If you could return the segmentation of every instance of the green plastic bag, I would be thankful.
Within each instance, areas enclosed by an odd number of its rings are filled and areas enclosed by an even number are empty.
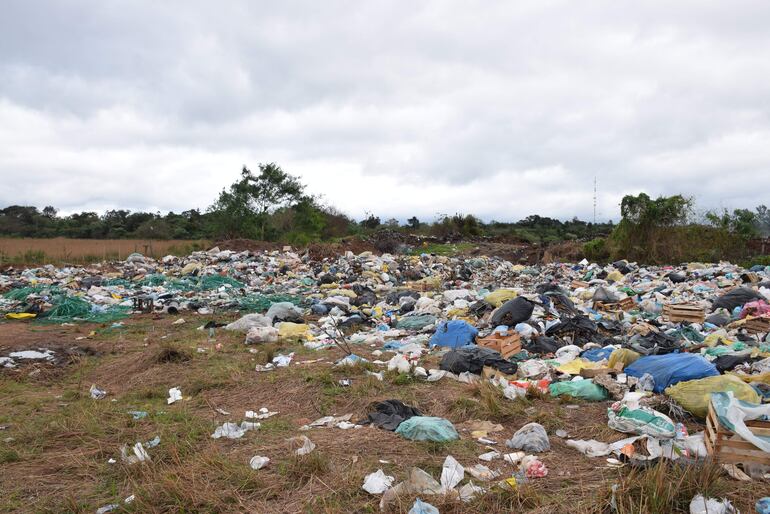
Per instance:
[[[411,440],[444,442],[459,439],[459,435],[451,422],[443,418],[423,416],[413,416],[399,424],[395,432],[404,437]]]
[[[608,399],[608,393],[605,388],[594,383],[590,380],[580,380],[578,381],[569,381],[553,383],[549,387],[550,394],[553,396],[559,396],[566,395],[590,401],[602,401]]]

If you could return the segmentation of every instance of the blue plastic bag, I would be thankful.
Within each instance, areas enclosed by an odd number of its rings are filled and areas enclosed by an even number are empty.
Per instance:
[[[431,347],[436,346],[456,348],[468,345],[474,344],[476,335],[478,334],[478,330],[468,323],[462,320],[454,320],[446,322],[440,324],[431,338],[430,343]]]
[[[411,509],[409,510],[408,514],[440,514],[439,510],[434,506],[417,498]]]
[[[641,357],[624,369],[625,373],[629,376],[640,378],[647,372],[653,377],[655,383],[653,391],[657,393],[663,392],[666,388],[679,382],[720,375],[715,366],[700,355],[685,353],[671,353],[671,354],[647,356]]]
[[[610,347],[608,348],[592,348],[583,352],[580,356],[584,359],[594,362],[598,362],[609,358],[615,348]]]

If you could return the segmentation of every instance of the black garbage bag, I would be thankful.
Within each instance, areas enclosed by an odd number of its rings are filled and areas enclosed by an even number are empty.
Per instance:
[[[376,294],[372,291],[367,290],[360,293],[357,293],[358,297],[351,299],[351,304],[356,306],[367,305],[372,306],[378,303],[377,300]]]
[[[722,312],[717,312],[719,313],[714,313],[705,318],[705,322],[707,322],[717,326],[722,326],[728,324],[731,320],[730,316],[726,313]]]
[[[534,303],[523,297],[517,297],[506,302],[494,312],[489,323],[496,326],[503,325],[510,326],[514,326],[519,323],[529,320],[534,309]]]
[[[598,329],[596,324],[587,317],[582,315],[578,315],[570,318],[562,319],[557,324],[552,326],[546,330],[545,335],[562,337],[571,336],[574,344],[584,344],[595,339]]]
[[[643,355],[655,355],[671,353],[675,351],[680,350],[681,346],[679,342],[673,337],[660,332],[651,332],[645,336],[635,335],[628,341],[628,345],[635,351]]]
[[[724,308],[731,312],[735,307],[742,306],[749,302],[760,299],[764,299],[765,298],[752,288],[746,287],[739,287],[726,293],[715,300],[712,305],[712,311],[713,311],[719,308]]]
[[[329,273],[325,273],[318,278],[318,282],[321,284],[330,284],[335,282],[336,281],[336,277]]]
[[[552,294],[547,297],[552,301],[553,305],[556,309],[561,315],[566,315],[570,317],[578,315],[580,311],[575,307],[573,302],[566,296],[561,294]]]
[[[489,366],[505,374],[514,374],[517,370],[517,364],[508,361],[502,358],[500,353],[492,349],[476,346],[472,346],[451,351],[444,355],[440,363],[440,369],[459,374],[467,371],[476,374],[481,374],[482,370],[484,366]]]
[[[414,416],[421,416],[420,411],[413,407],[405,404],[398,400],[392,399],[376,403],[372,407],[375,411],[369,413],[367,418],[366,423],[370,423],[379,428],[391,431],[395,431],[401,422]]]
[[[541,354],[551,354],[556,352],[560,348],[566,345],[566,342],[557,339],[553,337],[542,336],[532,338],[530,341],[524,341],[522,347],[530,353]]]
[[[542,295],[561,294],[562,296],[565,292],[558,284],[551,282],[547,283],[536,285],[535,291],[537,294]]]
[[[472,303],[469,307],[469,311],[478,317],[482,317],[485,313],[493,309],[493,306],[483,300],[479,300]]]
[[[676,272],[672,272],[667,275],[667,278],[673,283],[682,283],[686,281],[687,279],[686,275],[684,273]]]
[[[759,357],[753,358],[747,354],[741,355],[721,355],[713,362],[719,372],[722,373],[733,369],[740,364],[747,363],[752,363],[760,359]]]

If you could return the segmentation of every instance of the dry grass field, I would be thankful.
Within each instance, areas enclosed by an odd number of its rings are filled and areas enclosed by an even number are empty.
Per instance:
[[[78,264],[110,260],[122,260],[135,251],[157,259],[169,254],[186,255],[194,250],[208,248],[209,242],[201,240],[155,240],[133,239],[80,239],[58,238],[43,239],[31,238],[0,238],[0,264],[15,263],[23,264],[60,263],[71,263]]]
[[[381,382],[366,373],[370,363],[349,368],[331,366],[343,353],[337,348],[315,351],[291,342],[246,347],[242,335],[220,330],[210,342],[207,331],[196,330],[210,318],[186,313],[184,324],[174,324],[177,316],[149,315],[133,316],[118,328],[91,324],[48,326],[16,322],[0,322],[0,356],[10,351],[44,347],[68,357],[51,364],[30,364],[14,369],[0,369],[0,512],[92,513],[103,505],[116,504],[116,512],[377,513],[380,499],[360,489],[366,475],[380,468],[400,481],[407,478],[412,467],[419,467],[438,479],[447,454],[468,467],[479,462],[478,455],[490,450],[470,435],[469,421],[479,419],[501,424],[504,430],[493,434],[498,452],[507,450],[502,442],[527,422],[538,421],[552,434],[560,428],[574,438],[613,441],[627,436],[606,427],[607,402],[588,402],[537,395],[512,402],[488,384],[467,385],[448,379],[430,383],[388,371]],[[767,482],[734,482],[714,464],[610,468],[603,458],[586,458],[553,434],[549,451],[538,454],[550,471],[546,477],[532,480],[512,490],[464,477],[490,490],[468,504],[446,496],[421,496],[447,514],[509,512],[599,514],[620,513],[685,513],[695,492],[734,500],[742,512],[751,512],[754,501],[767,494]],[[321,416],[351,414],[354,422],[365,418],[372,402],[394,398],[414,406],[426,415],[445,417],[455,424],[462,439],[445,443],[411,441],[372,426],[358,429],[318,428],[303,432],[300,427]],[[227,421],[241,422],[245,411],[263,407],[278,413],[238,440],[210,438],[216,427]],[[151,460],[139,465],[121,461],[120,446],[157,438],[161,442],[148,450]],[[306,434],[318,447],[310,454],[299,458],[292,453],[286,439]],[[255,365],[267,363],[274,355],[295,352],[291,366],[270,372],[255,372]],[[407,514],[415,496],[403,495],[385,509],[388,514]],[[251,470],[248,460],[255,455],[267,456],[272,460],[262,471]],[[500,459],[487,464],[506,478],[516,469]],[[168,406],[166,399],[169,387],[179,387],[185,399]],[[108,391],[106,399],[94,400],[88,394],[92,383]],[[356,345],[355,352],[370,361],[376,359],[368,345]],[[424,366],[437,368],[439,355],[427,356]],[[223,323],[238,316],[230,314],[215,317]],[[688,421],[691,434],[704,427]],[[350,386],[340,386],[340,379],[350,379]],[[131,413],[144,412],[139,420]]]

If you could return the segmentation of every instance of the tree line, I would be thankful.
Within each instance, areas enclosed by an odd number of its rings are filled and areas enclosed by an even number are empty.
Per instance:
[[[298,178],[286,172],[276,163],[259,164],[255,172],[244,166],[238,180],[220,192],[215,202],[206,209],[191,209],[179,213],[137,212],[121,209],[109,210],[101,214],[89,211],[61,216],[56,208],[12,205],[0,210],[0,237],[58,237],[100,239],[227,239],[242,238],[303,244],[365,234],[385,229],[442,237],[511,237],[525,241],[542,243],[569,240],[581,240],[609,234],[614,228],[611,222],[595,224],[574,218],[567,221],[536,215],[514,222],[493,221],[486,223],[472,214],[440,214],[431,222],[424,222],[413,216],[404,223],[392,218],[384,220],[369,212],[360,220],[354,220],[308,192]]]

